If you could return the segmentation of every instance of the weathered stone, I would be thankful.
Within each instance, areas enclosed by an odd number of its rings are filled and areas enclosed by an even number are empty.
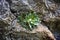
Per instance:
[[[43,26],[43,24],[38,25],[36,29],[34,29],[31,31],[26,30],[25,28],[22,27],[17,21],[18,21],[16,16],[20,15],[20,13],[25,13],[31,10],[41,13],[41,14],[44,14],[42,15],[42,20],[46,22],[49,22],[53,20],[53,21],[56,21],[54,20],[56,17],[58,17],[58,14],[55,13],[55,14],[52,14],[52,12],[49,13],[48,10],[47,11],[45,10],[46,9],[44,4],[43,1],[40,2],[40,0],[10,0],[8,1],[8,0],[0,0],[0,18],[2,21],[0,21],[0,29],[2,27],[1,31],[2,30],[1,35],[2,35],[2,39],[6,39],[6,40],[55,40],[54,35],[51,33],[51,31],[47,28],[47,26]],[[50,7],[51,9],[50,10],[52,10],[55,11],[56,8],[52,8]],[[55,6],[55,4],[53,4],[54,6],[51,6],[54,7]],[[52,17],[52,20],[51,20]],[[9,1],[11,1],[9,2]],[[54,15],[52,16],[52,15]],[[49,8],[48,9],[49,9]],[[54,10],[53,9],[54,9]],[[58,10],[59,11],[59,10]],[[59,19],[59,18],[58,18]],[[3,26],[3,27],[2,26]],[[5,27],[6,26],[6,27]]]

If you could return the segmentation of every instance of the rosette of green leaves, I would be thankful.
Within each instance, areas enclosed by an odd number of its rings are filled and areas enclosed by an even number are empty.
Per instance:
[[[27,13],[22,13],[19,17],[18,15],[18,20],[20,21],[18,21],[22,26],[23,27],[29,30],[31,30],[37,27],[37,25],[41,22],[39,17],[38,16],[36,12],[29,12]]]

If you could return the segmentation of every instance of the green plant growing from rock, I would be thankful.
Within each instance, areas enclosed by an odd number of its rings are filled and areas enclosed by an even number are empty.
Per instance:
[[[27,13],[21,13],[18,17],[18,21],[22,26],[23,27],[26,29],[30,30],[30,31],[35,28],[37,27],[37,26],[41,21],[36,12],[32,11],[31,11]]]

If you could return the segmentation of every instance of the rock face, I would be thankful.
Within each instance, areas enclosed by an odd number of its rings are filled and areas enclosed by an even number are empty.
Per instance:
[[[58,32],[58,34],[60,29],[59,29],[60,27],[59,27],[60,25],[59,24],[60,23],[60,12],[59,12],[60,10],[59,9],[60,9],[60,6],[59,3],[55,3],[55,1],[50,1],[50,0],[41,0],[41,1],[40,0],[0,0],[0,30],[1,31],[0,34],[1,36],[0,36],[1,40],[57,40],[54,37],[53,33]],[[32,10],[36,12],[38,12],[41,14],[40,16],[42,18],[42,23],[38,25],[36,29],[33,29],[32,31],[29,31],[22,27],[17,21],[19,21],[17,20],[17,16],[20,15],[20,13],[27,13],[28,11]],[[42,23],[44,23],[42,24]],[[54,24],[52,25],[52,24]],[[47,27],[47,26],[49,26]],[[49,29],[51,29],[49,30]],[[52,30],[50,31],[50,30]],[[51,31],[53,31],[51,32]],[[44,24],[44,25],[43,25]],[[49,29],[48,28],[49,28]],[[53,32],[53,33],[52,33]],[[1,37],[2,37],[2,38]]]
[[[57,39],[58,40],[60,40],[58,36],[59,35],[60,37],[60,29],[59,31],[60,27],[60,26],[57,25],[60,25],[60,4],[59,6],[60,2],[59,0],[46,0],[44,1],[46,6],[46,7],[48,11],[49,12],[45,11],[47,12],[44,17],[43,20],[44,18],[44,22],[49,28],[54,34],[55,32],[55,35]],[[47,17],[47,15],[48,15],[48,16]]]

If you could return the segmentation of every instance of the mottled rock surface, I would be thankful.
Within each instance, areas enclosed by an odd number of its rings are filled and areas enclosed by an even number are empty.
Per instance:
[[[56,32],[58,33],[60,33],[59,29],[60,30],[60,12],[59,11],[60,11],[60,5],[59,5],[60,3],[55,2],[54,0],[52,1],[52,0],[0,0],[0,30],[1,31],[0,34],[1,35],[0,38],[1,38],[1,40],[55,40],[54,35],[52,34]],[[42,23],[40,25],[38,25],[36,29],[33,29],[32,31],[29,31],[22,27],[17,21],[19,21],[17,20],[17,16],[19,16],[20,15],[20,13],[27,13],[28,11],[33,10],[33,11],[40,13],[40,16],[42,20]],[[48,29],[48,28],[50,28]],[[51,29],[49,30],[49,29]],[[50,31],[50,30],[52,30]],[[51,31],[53,31],[51,32]],[[54,32],[52,33],[52,32]],[[43,25],[44,24],[44,25]],[[57,37],[57,36],[56,36]],[[2,38],[1,38],[2,37]]]

